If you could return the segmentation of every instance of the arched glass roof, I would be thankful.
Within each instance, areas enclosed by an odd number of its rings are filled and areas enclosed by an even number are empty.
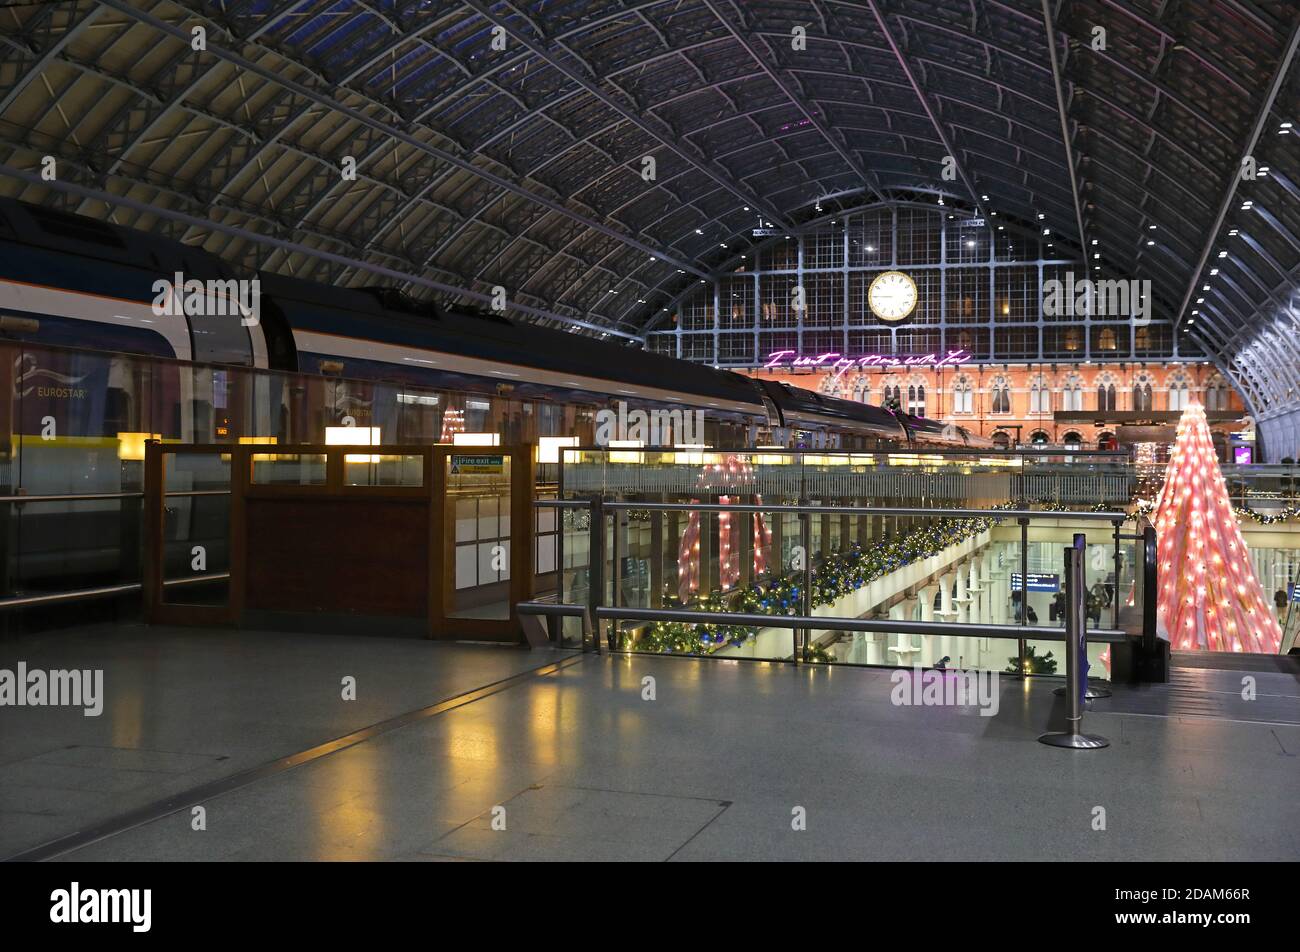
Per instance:
[[[245,264],[343,284],[406,283],[413,293],[451,300],[503,287],[533,320],[638,336],[689,283],[720,271],[752,242],[754,227],[796,228],[839,207],[938,200],[969,215],[1047,229],[1106,276],[1152,281],[1157,311],[1203,342],[1262,416],[1295,400],[1300,348],[1295,342],[1300,264],[1300,68],[1295,64],[1300,7],[1292,0],[544,0],[67,0],[0,7],[0,144],[5,192],[181,237]],[[59,158],[60,181],[46,184],[35,175],[45,154]]]

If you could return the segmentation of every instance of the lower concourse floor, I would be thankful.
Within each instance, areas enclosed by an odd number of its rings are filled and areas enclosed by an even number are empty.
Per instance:
[[[996,716],[969,707],[898,706],[890,670],[587,655],[370,637],[130,627],[99,627],[8,640],[0,646],[0,669],[103,668],[103,715],[86,718],[79,708],[0,707],[0,856],[85,860],[830,859],[1294,860],[1300,850],[1300,684],[1290,672],[1253,672],[1262,706],[1244,718],[1235,700],[1243,672],[1220,672],[1191,686],[1221,704],[1175,703],[1180,685],[1119,688],[1085,717],[1085,728],[1112,741],[1104,751],[1066,751],[1035,743],[1039,732],[1061,725],[1060,679],[1000,679]],[[355,700],[344,700],[346,678],[355,678]]]

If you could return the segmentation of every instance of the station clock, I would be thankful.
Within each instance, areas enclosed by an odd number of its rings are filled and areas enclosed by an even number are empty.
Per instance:
[[[909,317],[916,307],[918,297],[916,284],[909,276],[899,271],[887,271],[877,276],[872,282],[868,291],[868,303],[871,310],[879,319],[891,323],[898,323]]]

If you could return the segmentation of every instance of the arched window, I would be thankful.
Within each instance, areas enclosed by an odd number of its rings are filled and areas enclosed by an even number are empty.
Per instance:
[[[992,440],[996,447],[1002,449],[1007,449],[1010,445],[1010,436],[1006,431],[998,430],[992,436]]]
[[[1083,411],[1083,392],[1081,378],[1076,374],[1069,374],[1066,379],[1062,392],[1063,405],[1062,409],[1066,411]]]
[[[970,378],[963,376],[957,378],[953,386],[953,394],[952,413],[973,413],[973,390]]]
[[[1189,403],[1190,391],[1188,380],[1180,371],[1170,376],[1168,387],[1169,410],[1173,411],[1184,410]]]
[[[1051,413],[1051,390],[1046,380],[1042,375],[1038,375],[1032,381],[1030,391],[1030,414]]]
[[[1031,444],[1040,445],[1050,443],[1050,436],[1046,431],[1040,430],[1036,430],[1031,433],[1030,440]]]
[[[915,384],[908,387],[908,399],[907,412],[912,415],[922,417],[926,416],[925,397],[925,388],[923,384]]]
[[[1115,329],[1110,327],[1104,327],[1099,330],[1097,341],[1097,346],[1098,350],[1107,351],[1113,351],[1117,349],[1117,338]]]
[[[836,377],[828,376],[824,378],[819,386],[819,391],[829,396],[837,398],[843,398],[844,394],[844,382],[842,377]]]
[[[1135,379],[1133,387],[1133,401],[1132,406],[1134,411],[1153,411],[1153,394],[1150,379],[1144,374]]]
[[[1229,397],[1227,385],[1221,377],[1215,376],[1211,381],[1206,391],[1205,409],[1210,410],[1229,410]]]
[[[1142,326],[1135,329],[1134,341],[1136,350],[1146,350],[1150,349],[1150,336],[1149,327]]]
[[[1116,388],[1112,377],[1107,373],[1098,378],[1098,403],[1097,407],[1099,411],[1113,411],[1117,409],[1116,400]]]
[[[994,379],[991,389],[992,400],[991,413],[1011,413],[1010,386],[1004,377],[1000,376]]]
[[[1067,431],[1062,438],[1062,442],[1067,449],[1079,449],[1083,441],[1081,434],[1076,431]]]
[[[869,380],[865,375],[858,378],[854,386],[853,393],[853,399],[858,402],[863,403],[867,403],[870,395],[870,389]]]

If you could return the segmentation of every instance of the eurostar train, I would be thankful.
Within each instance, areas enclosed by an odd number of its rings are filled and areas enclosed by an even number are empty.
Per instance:
[[[708,445],[872,449],[993,445],[959,427],[926,420],[493,314],[440,308],[389,288],[338,288],[270,273],[238,275],[218,256],[158,236],[14,200],[0,200],[0,339],[21,346],[13,368],[22,402],[11,429],[21,439],[55,427],[62,436],[107,439],[125,431],[196,443],[259,437],[283,442],[322,442],[324,426],[348,423],[380,428],[382,442],[445,442],[456,433],[498,433],[503,443],[564,436],[591,446],[601,408],[703,410]]]

